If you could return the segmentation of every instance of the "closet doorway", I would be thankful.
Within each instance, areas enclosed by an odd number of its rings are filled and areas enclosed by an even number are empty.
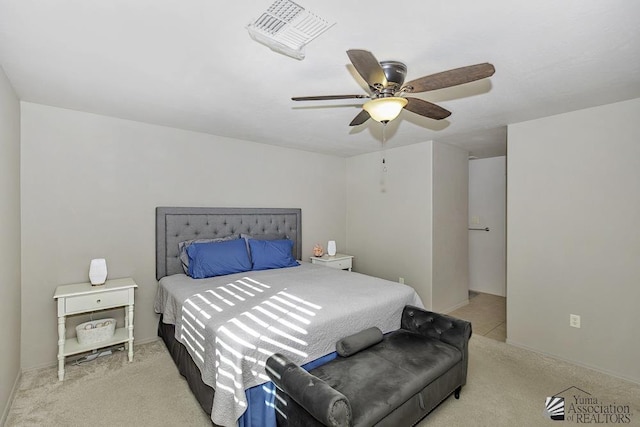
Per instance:
[[[506,318],[506,155],[487,158],[473,159],[469,160],[469,304],[453,313],[473,322],[474,333],[505,341],[507,329]]]

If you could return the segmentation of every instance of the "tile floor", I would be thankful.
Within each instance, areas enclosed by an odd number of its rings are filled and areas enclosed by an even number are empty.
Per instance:
[[[471,322],[473,333],[504,342],[506,339],[506,298],[494,295],[470,291],[469,298],[469,304],[453,311],[449,315],[463,319]]]

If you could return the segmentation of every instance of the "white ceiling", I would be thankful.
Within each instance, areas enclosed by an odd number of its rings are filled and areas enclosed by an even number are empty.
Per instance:
[[[298,4],[337,24],[306,46],[306,58],[300,61],[274,52],[250,38],[245,27],[265,10],[274,0],[179,0],[0,0],[0,62],[21,100],[248,140],[347,157],[381,149],[382,125],[371,120],[355,128],[347,126],[363,103],[358,100],[294,103],[290,96],[364,93],[362,81],[354,74],[345,50],[368,49],[380,60],[400,60],[409,66],[407,80],[461,66],[490,61],[497,68],[494,77],[460,86],[416,95],[453,111],[449,118],[438,122],[405,111],[386,127],[386,146],[391,147],[432,140],[461,145],[479,158],[505,154],[506,125],[540,117],[640,97],[640,0],[539,0],[524,3],[511,0],[414,0],[347,2],[340,0],[298,0]]]

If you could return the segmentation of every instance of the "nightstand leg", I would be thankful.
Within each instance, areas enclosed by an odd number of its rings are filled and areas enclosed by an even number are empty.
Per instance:
[[[128,309],[128,315],[126,321],[126,326],[128,330],[129,343],[128,354],[128,359],[130,363],[133,359],[133,339],[134,341],[133,332],[133,326],[134,306],[129,304]]]
[[[64,362],[65,358],[64,353],[64,348],[66,335],[65,328],[65,316],[59,316],[58,319],[58,373],[59,381],[63,381],[64,377]]]
[[[124,309],[124,326],[128,331],[129,319],[128,314],[128,310],[129,306],[125,306]]]

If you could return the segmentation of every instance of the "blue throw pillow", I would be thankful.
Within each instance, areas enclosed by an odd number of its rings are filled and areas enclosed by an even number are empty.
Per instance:
[[[240,237],[236,234],[237,235],[231,235],[219,238],[201,239],[195,239],[184,241],[178,243],[179,257],[185,274],[189,274],[188,268],[189,264],[189,258],[186,249],[189,246],[194,243],[205,243],[226,241],[231,240],[237,239]]]
[[[292,255],[293,241],[287,239],[279,240],[261,240],[249,239],[248,242],[250,247],[253,270],[263,270],[298,266],[299,264]]]
[[[246,245],[243,239],[229,240],[231,241],[200,243],[193,243],[187,247],[187,253],[189,258],[188,275],[196,279],[224,275],[251,270],[252,266],[247,250]]]

